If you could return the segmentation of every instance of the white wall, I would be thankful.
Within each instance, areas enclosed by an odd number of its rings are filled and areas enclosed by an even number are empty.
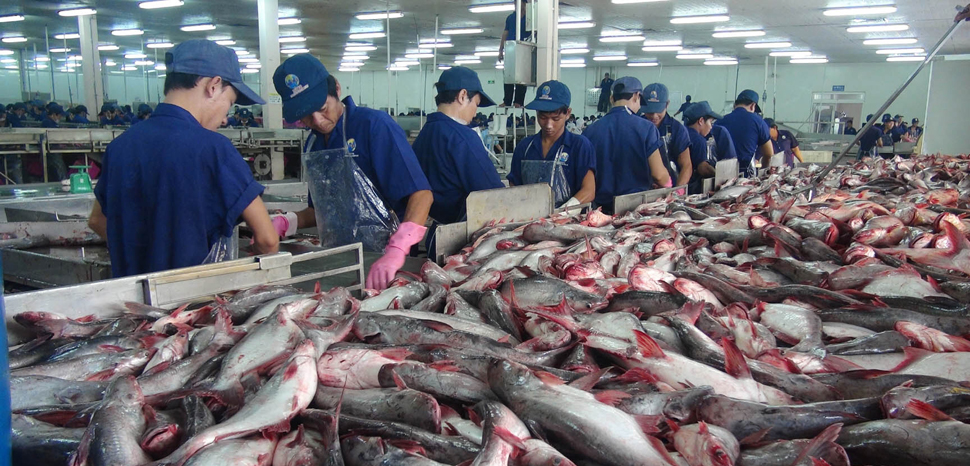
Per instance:
[[[970,61],[936,61],[931,64],[929,94],[926,104],[928,109],[925,121],[926,130],[923,137],[922,154],[966,154],[970,149],[970,132],[967,131],[966,110],[970,104],[970,95],[966,92],[967,84],[967,77],[970,73]]]

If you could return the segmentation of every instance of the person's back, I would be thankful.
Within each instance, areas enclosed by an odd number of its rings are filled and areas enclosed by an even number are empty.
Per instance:
[[[760,134],[763,128],[767,134],[767,126],[761,117],[742,108],[737,108],[722,119],[717,121],[715,125],[725,128],[730,134],[733,140],[738,158],[744,166],[745,162],[750,162],[756,154],[758,147],[765,142],[760,140]]]
[[[737,159],[737,154],[732,137],[726,128],[719,126],[715,124],[712,128],[709,137],[713,137],[715,142],[717,157],[718,161],[722,160]]]
[[[615,196],[648,190],[653,187],[653,180],[647,158],[660,147],[660,139],[658,130],[654,125],[629,111],[626,107],[619,106],[589,125],[583,134],[595,147],[597,168],[595,173],[597,193],[595,200],[596,205],[612,207]],[[649,141],[655,141],[652,147],[646,147]]]

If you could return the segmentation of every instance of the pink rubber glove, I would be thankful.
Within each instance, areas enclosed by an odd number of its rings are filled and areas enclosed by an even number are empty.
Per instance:
[[[671,188],[673,185],[673,180],[669,178],[668,178],[667,182],[661,187],[666,188]]]
[[[404,264],[405,258],[413,245],[421,241],[426,233],[427,228],[412,222],[404,222],[391,237],[385,251],[385,254],[372,265],[366,281],[366,287],[369,289],[382,290],[386,288],[389,282],[393,280],[396,274]]]
[[[298,218],[295,212],[287,212],[284,214],[271,215],[271,221],[276,231],[280,237],[285,238],[291,236],[296,233],[298,225]]]
[[[675,192],[679,195],[682,196],[686,194],[686,190],[683,188],[679,189]]]

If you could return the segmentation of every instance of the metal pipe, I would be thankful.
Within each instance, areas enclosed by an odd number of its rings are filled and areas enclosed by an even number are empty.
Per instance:
[[[45,43],[49,60],[49,66],[51,81],[51,100],[56,100],[56,90],[54,82],[54,72],[55,62],[50,54],[50,48],[49,33],[48,28],[45,24]]]
[[[837,157],[833,158],[832,162],[817,175],[810,186],[813,190],[824,178],[861,139],[869,129],[873,127],[878,116],[883,114],[901,94],[915,79],[922,70],[937,54],[954,33],[963,21],[958,21],[953,23],[949,29],[933,47],[930,52],[906,80],[885,102],[874,114],[873,118],[859,131],[851,143],[843,149]]]
[[[776,112],[777,106],[777,70],[778,58],[774,56],[773,86],[773,90],[772,103],[773,101],[772,110],[772,117],[777,120]]]
[[[385,8],[386,16],[386,31],[385,35],[387,48],[386,52],[387,60],[387,102],[388,112],[391,116],[396,118],[394,112],[390,107],[391,80],[392,72],[390,69],[391,63],[390,27],[389,2],[386,2],[386,10]]]

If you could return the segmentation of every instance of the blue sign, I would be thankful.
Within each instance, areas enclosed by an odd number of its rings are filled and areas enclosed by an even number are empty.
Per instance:
[[[845,90],[845,86],[843,85],[833,85],[832,90],[834,92],[844,92]]]

